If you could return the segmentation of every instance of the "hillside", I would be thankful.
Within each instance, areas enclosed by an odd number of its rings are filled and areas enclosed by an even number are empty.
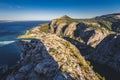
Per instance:
[[[104,73],[108,75],[109,76],[103,75],[101,75],[106,77],[106,80],[112,79],[110,80],[120,80],[117,78],[120,78],[119,76],[112,76],[113,72],[112,74],[106,72],[105,73],[103,68],[105,66],[109,69],[113,69],[109,71],[111,71],[120,73],[119,64],[120,66],[119,59],[119,55],[120,57],[119,51],[120,49],[119,44],[120,42],[119,37],[119,15],[118,13],[116,14],[111,14],[100,16],[94,18],[88,19],[74,19],[67,16],[66,15],[60,18],[55,19],[48,23],[38,26],[26,32],[28,33],[25,34],[18,37],[21,38],[34,38],[30,42],[22,41],[17,42],[20,47],[22,52],[21,55],[21,59],[22,59],[15,69],[16,70],[11,70],[11,73],[7,73],[9,74],[4,76],[6,77],[7,75],[7,80],[9,80],[15,78],[15,80],[25,80],[40,80],[38,79],[45,80],[105,80],[97,73],[96,75],[96,71],[93,70],[96,65],[92,63],[96,63],[103,67],[97,72],[101,71],[100,70]],[[85,60],[89,60],[93,65],[93,69],[91,67],[91,66],[88,61]]]
[[[120,32],[120,25],[119,27],[120,23],[120,13],[116,13],[114,14],[110,14],[97,17],[94,19],[98,20],[99,23],[103,25],[105,25],[103,24],[104,22],[106,26],[107,25],[109,25],[105,27],[112,31],[116,32]]]
[[[21,55],[21,59],[18,65],[6,74],[5,75],[3,78],[3,80],[6,78],[6,80],[92,80],[100,80],[92,69],[81,55],[78,49],[73,45],[69,42],[53,34],[39,33],[36,35],[36,39],[31,40],[31,42],[19,41],[17,43],[19,46],[22,52]]]
[[[81,54],[85,56],[85,55],[90,54],[92,53],[94,48],[96,48],[97,45],[108,35],[112,33],[113,34],[116,32],[111,31],[105,27],[101,25],[96,21],[92,19],[84,20],[86,19],[73,19],[67,16],[63,16],[63,17],[56,19],[52,20],[51,23],[40,25],[42,26],[38,26],[28,31],[25,35],[20,36],[18,37],[25,38],[32,38],[37,37],[35,36],[39,33],[43,33],[41,32],[56,34],[56,35],[65,39],[69,41],[73,44],[80,50]]]

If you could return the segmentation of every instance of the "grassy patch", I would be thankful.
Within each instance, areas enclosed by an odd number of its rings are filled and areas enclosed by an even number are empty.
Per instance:
[[[49,24],[44,24],[40,26],[39,29],[40,32],[50,33],[49,26]]]

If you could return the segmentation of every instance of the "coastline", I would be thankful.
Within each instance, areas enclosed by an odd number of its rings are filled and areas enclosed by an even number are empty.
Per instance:
[[[35,25],[40,25],[45,23],[49,21],[35,21],[37,22],[33,21],[16,21],[12,22],[6,22],[0,23],[0,25],[4,25],[1,27],[3,27],[5,26],[5,28],[3,28],[4,29],[3,30],[9,31],[7,30],[6,30],[9,26],[16,30],[17,28],[19,32],[19,34],[11,35],[13,34],[8,33],[8,35],[2,35],[0,36],[5,36],[1,38],[0,41],[0,65],[6,65],[11,66],[16,64],[18,60],[19,62],[20,58],[20,54],[21,52],[17,44],[16,45],[16,41],[23,40],[27,40],[25,41],[30,40],[31,40],[30,38],[28,39],[24,38],[26,39],[22,38],[21,39],[18,37],[24,34],[31,29],[35,27],[37,26]],[[14,26],[16,25],[17,27]],[[25,26],[25,30],[24,28]],[[2,30],[2,29],[2,28],[0,29]]]

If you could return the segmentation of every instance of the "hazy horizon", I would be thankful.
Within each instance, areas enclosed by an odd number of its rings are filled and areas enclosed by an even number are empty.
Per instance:
[[[120,1],[116,0],[112,1],[114,0],[91,0],[93,1],[89,0],[57,0],[58,1],[54,0],[28,0],[30,1],[24,0],[0,0],[0,20],[11,20],[16,21],[16,20],[20,21],[32,20],[52,20],[52,19],[60,17],[64,15],[67,15],[73,18],[79,18],[77,19],[84,18],[91,18],[96,16],[105,15],[103,14],[119,13],[120,9],[119,1],[120,3]]]

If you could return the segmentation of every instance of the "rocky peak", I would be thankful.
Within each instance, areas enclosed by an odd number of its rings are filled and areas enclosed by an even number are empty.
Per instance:
[[[65,15],[61,17],[59,18],[61,19],[71,19],[69,16]]]

